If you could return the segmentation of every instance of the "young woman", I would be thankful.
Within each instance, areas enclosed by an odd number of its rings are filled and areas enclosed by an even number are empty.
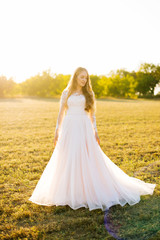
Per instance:
[[[97,130],[95,112],[96,108],[95,99],[95,95],[92,89],[90,78],[88,72],[85,68],[79,67],[75,71],[69,82],[67,87],[63,90],[60,101],[60,107],[56,127],[54,141],[54,150],[50,160],[47,165],[32,195],[29,200],[37,204],[50,206],[51,205],[68,205],[74,210],[82,207],[89,208],[90,211],[99,208],[103,211],[110,208],[112,205],[119,204],[123,206],[127,203],[131,205],[138,203],[140,200],[140,195],[144,195],[148,194],[152,195],[156,184],[146,183],[143,181],[129,176],[124,172],[105,155],[100,146],[100,142]]]

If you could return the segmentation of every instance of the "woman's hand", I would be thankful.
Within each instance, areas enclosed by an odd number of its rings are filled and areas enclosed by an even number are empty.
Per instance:
[[[54,147],[55,147],[58,140],[59,133],[58,128],[55,132],[54,143]]]
[[[95,136],[96,140],[100,146],[100,140],[98,136],[98,134],[95,130]]]

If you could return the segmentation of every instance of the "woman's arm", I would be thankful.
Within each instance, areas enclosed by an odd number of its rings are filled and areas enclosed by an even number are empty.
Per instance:
[[[98,133],[96,123],[96,118],[94,108],[90,110],[90,117],[93,127],[96,133],[97,131]],[[93,92],[94,106],[96,106],[95,100],[96,101],[94,92]]]
[[[94,101],[96,101],[94,92],[93,91],[94,104],[94,108],[91,109],[89,113],[92,124],[95,131],[95,136],[96,140],[100,146],[100,140],[98,134],[96,123],[96,121],[95,110],[94,110],[96,107],[96,102]]]
[[[98,132],[96,124],[96,120],[95,113],[92,111],[90,111],[90,117],[93,127],[96,133],[97,132]]]
[[[60,102],[60,107],[57,120],[56,127],[55,131],[58,131],[58,133],[61,126],[65,111],[65,104],[67,96],[67,92],[68,91],[64,90],[61,95]]]

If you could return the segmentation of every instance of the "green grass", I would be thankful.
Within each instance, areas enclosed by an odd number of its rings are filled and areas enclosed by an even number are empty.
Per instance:
[[[55,206],[49,207],[36,205],[28,201],[28,200],[53,152],[54,148],[53,140],[59,107],[59,100],[51,99],[46,99],[19,98],[15,99],[0,99],[0,159],[1,167],[0,188],[1,192],[0,205],[0,239],[97,239],[115,239],[108,234],[104,224],[104,213],[99,209],[90,211],[84,208],[74,210],[67,206]],[[139,221],[136,226],[137,232],[141,232],[142,227],[149,229],[155,233],[153,237],[148,239],[160,239],[160,232],[158,232],[159,214],[160,207],[155,208],[160,202],[160,184],[159,186],[160,175],[160,101],[152,100],[146,100],[102,99],[98,99],[97,104],[96,119],[101,148],[109,158],[130,176],[134,176],[144,181],[157,184],[153,195],[142,196],[140,202],[132,207],[127,204],[123,207],[116,205],[111,208],[112,219],[120,221],[120,216],[123,216],[125,210],[127,226],[123,225],[122,232],[125,231],[126,235],[132,234],[135,229],[130,218],[137,219]],[[146,226],[143,221],[147,221]],[[149,207],[150,213],[147,212]],[[137,211],[139,215],[135,214]]]

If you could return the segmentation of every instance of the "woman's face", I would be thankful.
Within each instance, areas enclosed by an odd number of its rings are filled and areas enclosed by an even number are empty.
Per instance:
[[[81,72],[77,77],[77,84],[82,87],[85,86],[85,85],[87,81],[87,73],[85,70]]]

